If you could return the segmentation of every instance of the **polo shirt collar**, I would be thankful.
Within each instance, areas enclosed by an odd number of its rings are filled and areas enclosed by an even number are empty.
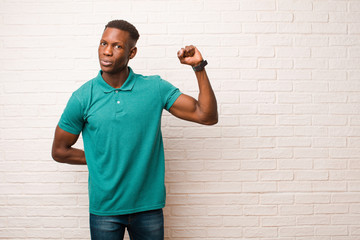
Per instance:
[[[116,90],[125,91],[131,91],[135,83],[135,79],[133,71],[130,67],[128,67],[129,71],[129,73],[128,77],[124,83],[120,88],[114,88],[107,83],[102,77],[102,70],[100,70],[96,78],[97,82],[105,93],[109,93]]]

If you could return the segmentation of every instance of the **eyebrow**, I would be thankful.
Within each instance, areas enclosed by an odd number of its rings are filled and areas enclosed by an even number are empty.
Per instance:
[[[120,41],[116,41],[118,42],[114,42],[110,44],[116,44],[121,43],[119,44],[124,44],[124,43]],[[108,43],[109,42],[103,39],[102,39],[99,41],[103,41]]]

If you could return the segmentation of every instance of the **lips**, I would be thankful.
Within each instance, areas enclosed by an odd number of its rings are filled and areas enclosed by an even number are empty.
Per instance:
[[[107,67],[112,65],[112,62],[110,61],[101,59],[100,61],[101,65]]]

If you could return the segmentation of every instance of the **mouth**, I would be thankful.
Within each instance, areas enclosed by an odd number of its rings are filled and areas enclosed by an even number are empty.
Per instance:
[[[100,60],[100,64],[103,66],[108,67],[106,66],[111,66],[112,64],[112,62],[107,60]]]

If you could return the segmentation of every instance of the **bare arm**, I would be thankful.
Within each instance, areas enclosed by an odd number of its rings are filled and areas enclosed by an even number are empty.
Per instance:
[[[86,165],[86,163],[85,154],[83,150],[77,149],[72,147],[76,142],[79,136],[80,135],[75,135],[70,133],[63,130],[58,126],[57,126],[55,131],[55,135],[52,148],[52,156],[55,161],[62,163],[75,164],[79,164]]]
[[[216,124],[218,121],[217,105],[216,98],[210,83],[209,79],[205,70],[206,69],[195,73],[198,82],[199,90],[198,100],[192,97],[185,94],[181,94],[169,110],[171,114],[182,119],[199,123],[201,124],[210,125]],[[200,53],[195,46],[188,46],[183,48],[178,52],[178,56],[181,63],[193,66],[197,65],[202,61],[202,57]]]

